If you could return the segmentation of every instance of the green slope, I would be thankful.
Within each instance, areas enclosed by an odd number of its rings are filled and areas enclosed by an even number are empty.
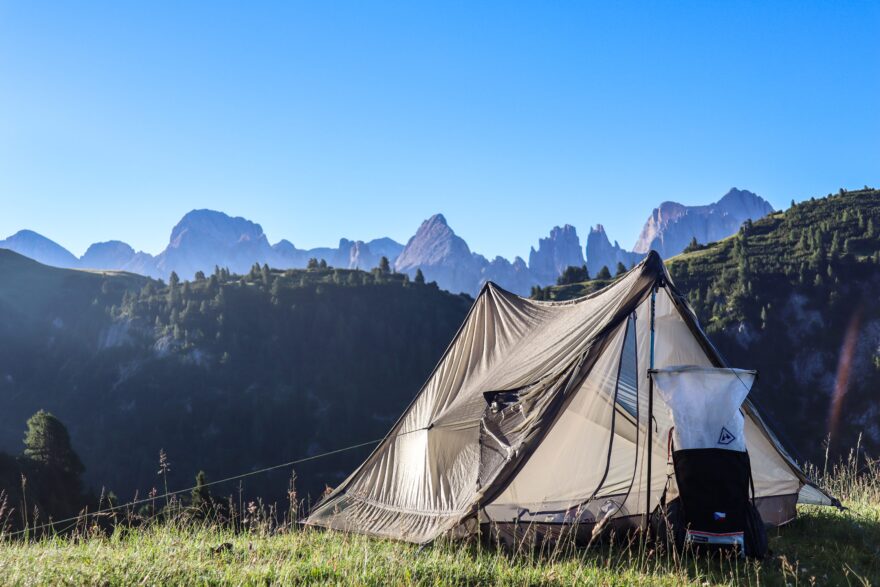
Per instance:
[[[382,436],[421,385],[469,309],[471,298],[445,293],[432,284],[412,284],[404,276],[331,269],[253,272],[243,277],[220,272],[203,280],[173,286],[123,273],[89,273],[45,267],[7,251],[0,251],[0,397],[5,399],[0,414],[0,450],[19,453],[25,419],[39,409],[51,410],[68,425],[75,446],[87,468],[86,479],[97,491],[104,485],[125,499],[159,485],[156,461],[162,448],[172,463],[170,487],[188,486],[199,468],[215,479]],[[301,490],[320,491],[324,482],[335,483],[364,457],[366,449],[297,470]],[[286,494],[288,470],[258,478],[244,488],[245,495],[279,498]]]
[[[46,266],[7,249],[0,249],[0,309],[7,320],[12,316],[25,320],[39,319],[47,312],[67,312],[74,309],[79,310],[96,299],[101,307],[109,301],[117,300],[126,289],[140,289],[149,279],[132,273],[117,272],[77,271]]]
[[[848,374],[835,436],[831,449],[854,446],[859,434],[864,434],[863,444],[875,452],[880,448],[880,404],[875,393],[880,383],[880,309],[877,303],[880,278],[880,190],[863,189],[810,200],[744,227],[738,234],[717,243],[698,247],[666,261],[676,286],[686,295],[711,339],[733,366],[758,368],[760,375],[753,396],[801,454],[817,459],[822,453],[822,441],[831,427],[831,400],[839,372]],[[570,299],[603,287],[607,282],[590,282],[549,288],[538,295],[544,299]],[[852,355],[842,354],[843,343],[851,323],[854,343]]]

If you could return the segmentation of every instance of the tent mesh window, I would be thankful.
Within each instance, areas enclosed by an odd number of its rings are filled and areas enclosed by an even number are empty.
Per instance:
[[[638,372],[637,349],[636,324],[635,315],[631,315],[628,320],[617,383],[615,402],[634,418],[638,417]]]
[[[639,388],[636,317],[634,312],[628,318],[620,358],[614,394],[615,409],[612,413],[606,470],[602,480],[585,505],[603,493],[611,464],[615,437],[621,434],[629,435],[623,431],[624,428],[635,436],[632,454],[632,473],[626,492],[605,496],[610,499],[597,512],[597,519],[625,516],[627,513],[624,506],[636,481],[639,445]]]

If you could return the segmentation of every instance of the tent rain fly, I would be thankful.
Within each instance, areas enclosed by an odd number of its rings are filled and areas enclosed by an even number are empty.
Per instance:
[[[446,352],[418,394],[379,446],[306,520],[307,524],[424,544],[453,531],[459,534],[473,532],[479,523],[564,525],[575,522],[588,526],[599,521],[635,526],[645,523],[647,513],[657,506],[667,485],[667,463],[672,421],[662,396],[649,393],[648,370],[684,365],[707,369],[727,367],[701,329],[682,295],[676,290],[659,256],[652,252],[637,266],[604,289],[586,297],[566,302],[547,302],[524,299],[487,282]],[[835,501],[812,484],[785,451],[747,399],[742,411],[758,507],[765,522],[779,525],[794,518],[796,502],[832,505]],[[674,480],[666,495],[675,495]]]

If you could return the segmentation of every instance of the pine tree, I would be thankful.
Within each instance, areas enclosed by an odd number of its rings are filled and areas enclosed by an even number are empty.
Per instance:
[[[27,421],[27,429],[23,441],[25,445],[24,454],[27,458],[52,470],[78,477],[86,469],[72,447],[69,434],[63,423],[50,413],[40,410]]]
[[[572,266],[566,267],[557,279],[557,285],[563,285],[583,282],[589,280],[589,274],[586,265],[580,266],[582,267]]]
[[[831,245],[830,250],[830,254],[832,258],[836,258],[840,255],[841,249],[840,237],[838,232],[834,231]]]
[[[207,486],[206,476],[204,471],[200,470],[196,476],[196,483],[191,493],[191,506],[200,512],[207,513],[213,508],[214,500]]]
[[[281,278],[276,278],[272,283],[270,289],[270,294],[272,303],[276,305],[279,303],[282,289],[281,284]]]
[[[179,285],[180,281],[178,274],[174,271],[172,271],[169,277],[169,285],[171,288],[175,288]]]
[[[626,273],[627,272],[627,268],[626,267],[622,262],[618,262],[617,264],[616,271],[616,276],[620,276]]]
[[[388,259],[386,256],[382,256],[379,262],[378,268],[381,275],[389,275],[391,272],[390,264]]]
[[[421,269],[419,268],[418,268],[415,275],[415,279],[414,280],[416,284],[424,284],[425,282],[425,278],[423,273]]]
[[[609,269],[607,266],[603,266],[596,275],[596,279],[602,280],[606,280],[611,279],[611,274]]]
[[[811,268],[817,271],[821,269],[822,265],[825,261],[826,257],[826,253],[824,245],[820,238],[817,245],[812,254],[810,258]]]

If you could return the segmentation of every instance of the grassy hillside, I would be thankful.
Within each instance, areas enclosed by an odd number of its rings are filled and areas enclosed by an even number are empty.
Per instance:
[[[150,279],[138,275],[121,272],[97,272],[75,271],[46,266],[6,249],[0,250],[0,335],[20,337],[25,340],[44,339],[48,328],[60,329],[65,326],[84,340],[95,336],[104,320],[107,306],[120,302],[125,291],[141,289]],[[13,344],[4,351],[14,350],[20,344]]]
[[[855,445],[861,433],[870,452],[880,452],[880,405],[875,398],[880,382],[880,307],[876,302],[880,284],[880,190],[865,189],[809,200],[745,226],[737,235],[711,245],[698,245],[666,262],[676,286],[684,293],[713,341],[732,366],[758,368],[759,378],[752,395],[787,440],[804,456],[817,459],[821,456],[823,439],[833,429],[832,450]],[[544,299],[571,299],[605,286],[605,280],[548,288],[537,295]],[[836,386],[842,391],[839,420],[832,416],[832,397]],[[846,353],[844,343],[849,331],[852,344]]]
[[[123,585],[138,584],[260,585],[273,584],[454,585],[880,585],[880,557],[876,548],[880,537],[880,471],[873,462],[858,476],[859,463],[852,461],[825,480],[850,509],[844,511],[815,507],[801,507],[797,521],[769,533],[770,557],[762,562],[745,561],[736,557],[695,558],[690,552],[681,557],[635,538],[607,540],[584,549],[562,545],[537,552],[527,548],[507,552],[485,542],[441,543],[422,549],[407,544],[329,532],[292,529],[265,511],[249,513],[237,532],[225,526],[187,521],[151,524],[132,529],[119,527],[109,536],[84,524],[75,534],[29,542],[12,540],[0,546],[0,570],[5,584],[38,585],[79,584]]]
[[[103,485],[124,499],[164,485],[156,474],[159,450],[164,449],[172,466],[167,481],[170,487],[189,487],[197,471],[204,468],[210,481],[382,436],[422,384],[465,315],[473,300],[444,292],[432,284],[412,283],[402,275],[320,268],[281,272],[257,267],[250,275],[236,276],[222,270],[196,281],[168,284],[120,273],[90,273],[46,267],[5,250],[0,253],[0,380],[4,409],[0,411],[0,450],[19,453],[25,419],[41,408],[51,411],[68,426],[75,447],[86,466],[86,481],[99,492]],[[336,483],[364,457],[369,447],[297,470],[301,491],[318,492],[328,483]],[[242,488],[246,495],[275,499],[285,497],[289,470],[256,478]]]

